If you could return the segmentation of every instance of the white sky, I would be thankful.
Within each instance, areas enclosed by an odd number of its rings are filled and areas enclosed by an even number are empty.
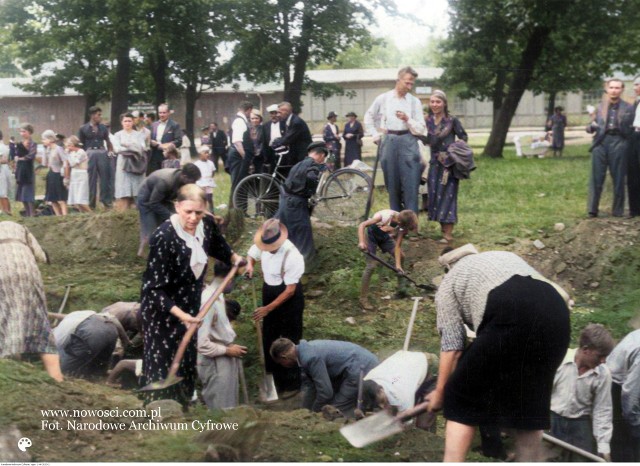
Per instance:
[[[425,25],[419,25],[408,19],[402,18],[391,18],[385,14],[383,10],[377,12],[376,17],[379,25],[371,30],[374,36],[391,37],[400,50],[427,43],[430,37],[436,36],[445,37],[448,23],[447,9],[448,5],[447,0],[389,0],[395,2],[400,12],[420,19]]]

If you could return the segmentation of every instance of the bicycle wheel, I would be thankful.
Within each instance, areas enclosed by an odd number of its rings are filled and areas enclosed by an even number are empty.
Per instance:
[[[360,221],[364,215],[370,190],[372,189],[372,180],[368,175],[358,170],[347,168],[343,168],[330,175],[323,187],[319,201],[326,208],[331,219],[347,222],[353,222]]]
[[[238,184],[233,194],[233,204],[235,208],[243,210],[246,215],[252,218],[262,217],[266,219],[274,216],[278,209],[279,205],[280,183],[272,177],[264,174],[255,174],[246,177]]]

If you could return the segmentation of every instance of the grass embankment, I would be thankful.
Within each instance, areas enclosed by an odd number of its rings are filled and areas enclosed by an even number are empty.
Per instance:
[[[569,231],[584,220],[590,159],[586,146],[568,146],[562,158],[526,159],[516,158],[512,146],[506,149],[505,158],[496,160],[479,157],[471,179],[460,184],[459,221],[453,233],[458,246],[471,241],[483,250],[496,249],[517,250],[525,242],[542,238],[559,239],[552,225],[562,221]],[[41,267],[51,310],[57,310],[66,284],[74,284],[66,310],[99,309],[117,300],[137,300],[145,262],[135,257],[138,237],[136,212],[114,213],[20,219],[15,208],[13,219],[26,224],[50,254],[53,264]],[[395,290],[395,276],[379,267],[372,282],[373,298],[379,309],[365,314],[358,309],[357,300],[364,259],[356,247],[356,227],[315,229],[318,258],[304,278],[307,300],[304,335],[306,339],[326,338],[353,341],[385,356],[401,347],[413,302],[382,299]],[[44,380],[28,381],[8,375],[21,370],[16,363],[0,361],[0,391],[12,393],[0,405],[0,417],[17,423],[24,433],[46,441],[50,446],[56,437],[61,445],[48,453],[35,445],[32,450],[41,461],[116,459],[133,461],[198,459],[201,452],[185,441],[194,436],[180,433],[167,439],[166,435],[134,432],[103,441],[77,434],[82,443],[74,451],[67,451],[75,437],[61,437],[39,430],[33,420],[38,417],[37,409],[50,407],[45,395],[63,403],[66,397],[79,405],[99,398],[101,406],[110,407],[116,396],[123,396],[122,406],[137,403],[134,397],[102,387],[92,390],[88,382],[65,383],[63,392],[48,386]],[[317,461],[331,459],[349,461],[435,461],[441,458],[442,438],[416,431],[364,450],[353,450],[337,434],[338,425],[321,421],[317,416],[294,413],[259,412],[260,420],[273,424],[264,431],[257,460]],[[578,305],[572,313],[574,344],[579,330],[590,321],[601,322],[610,327],[618,339],[630,330],[629,321],[638,311],[640,280],[640,253],[632,241],[616,250],[611,262],[609,287],[597,289],[575,288]],[[434,241],[440,238],[439,226],[421,216],[420,239],[406,242],[408,272],[421,284],[439,272],[434,261],[442,247]],[[244,362],[252,400],[256,394],[259,369],[251,312],[254,307],[250,282],[239,278],[231,297],[240,301],[244,309],[237,326],[238,342],[250,348]],[[416,321],[411,349],[437,353],[439,345],[433,305],[428,298]],[[248,249],[258,224],[250,221],[234,248],[242,254]],[[216,205],[228,203],[228,175],[217,175]],[[372,212],[388,207],[386,193],[377,191]],[[18,411],[7,417],[8,410],[23,403],[34,413]],[[608,211],[611,187],[607,184],[602,204]],[[105,453],[107,444],[117,444],[117,456]],[[190,415],[203,420],[211,415],[198,409]],[[480,153],[482,141],[471,140],[475,150]],[[580,236],[573,241],[590,242],[590,238]],[[38,174],[40,192],[43,173]],[[353,316],[355,324],[345,322]],[[137,454],[126,453],[131,447]]]

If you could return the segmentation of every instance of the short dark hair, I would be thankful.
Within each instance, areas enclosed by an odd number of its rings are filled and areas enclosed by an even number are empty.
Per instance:
[[[24,123],[20,125],[20,129],[28,132],[31,134],[35,133],[34,132],[34,129],[32,125],[28,123]]]
[[[253,109],[253,105],[251,102],[247,101],[243,101],[239,104],[239,108],[243,111],[247,111],[245,110]]]
[[[100,107],[96,106],[90,106],[88,110],[89,115],[92,115],[99,112],[102,112],[102,110]]]
[[[238,320],[237,319],[241,311],[241,307],[238,301],[229,299],[225,299],[225,310],[228,317],[230,321]]]
[[[186,182],[186,184],[190,183],[194,183],[201,178],[201,173],[199,169],[195,164],[191,163],[187,163],[181,170],[181,174],[183,178]]]
[[[614,348],[615,344],[610,332],[601,324],[589,324],[582,331],[579,338],[579,343],[580,347],[585,347],[596,350],[600,356],[608,356]]]
[[[218,260],[216,260],[214,264],[214,276],[220,277],[224,277],[229,273],[231,269],[231,265],[225,263]]]
[[[277,338],[272,344],[269,351],[271,357],[275,360],[280,358],[286,353],[296,346],[290,339],[286,338]]]
[[[149,119],[155,120],[156,118],[156,114],[153,112],[149,112],[146,114],[146,118],[151,118]]]
[[[134,117],[131,112],[127,112],[120,115],[120,119],[121,121],[125,118],[129,118],[134,119]]]

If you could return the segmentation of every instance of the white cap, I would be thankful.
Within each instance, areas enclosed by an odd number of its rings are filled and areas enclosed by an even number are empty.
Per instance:
[[[266,110],[270,113],[273,112],[277,112],[278,110],[278,106],[277,104],[273,104],[269,106],[268,106]]]

